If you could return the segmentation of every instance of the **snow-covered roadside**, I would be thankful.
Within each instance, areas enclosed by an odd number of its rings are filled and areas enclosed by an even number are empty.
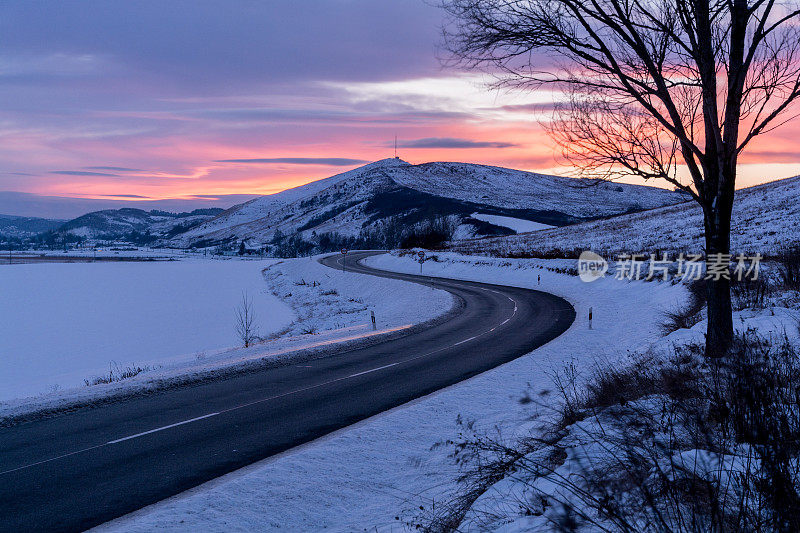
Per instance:
[[[261,323],[259,334],[269,339],[247,348],[228,347],[208,350],[199,349],[182,355],[163,357],[154,361],[139,358],[135,362],[145,371],[121,381],[60,389],[34,396],[0,401],[0,424],[27,419],[70,407],[93,403],[217,377],[258,367],[278,365],[327,355],[334,344],[338,347],[361,345],[389,335],[400,334],[416,325],[444,315],[453,308],[453,298],[446,292],[396,280],[340,272],[319,264],[315,257],[277,261],[239,263],[251,274],[250,287],[266,293],[274,293],[281,301],[268,294],[259,295],[271,301],[271,309],[256,308],[256,319],[271,313],[273,320]],[[9,268],[44,268],[51,270],[67,267],[85,268],[94,266],[124,268],[138,272],[146,263],[132,263],[124,265],[13,265]],[[200,296],[183,302],[192,314],[215,306],[204,294],[204,287],[194,287]],[[202,272],[210,268],[223,268],[222,272],[236,262],[197,261],[193,271]],[[224,311],[233,338],[233,301]],[[161,265],[181,271],[186,271],[179,262]],[[375,312],[377,329],[372,329],[370,311]],[[233,297],[240,298],[241,289],[237,288]]]
[[[375,315],[377,328],[394,328],[422,323],[440,316],[450,310],[454,303],[452,296],[447,292],[407,282],[337,270],[321,265],[317,260],[320,256],[284,260],[266,269],[264,273],[273,293],[291,306],[297,317],[288,330],[290,336],[353,327],[371,327],[371,311]]]
[[[745,501],[759,501],[757,496],[739,500],[741,493],[757,484],[759,454],[747,444],[727,438],[724,430],[717,429],[718,420],[696,405],[705,398],[681,401],[679,392],[672,394],[641,388],[634,397],[604,407],[578,408],[577,420],[562,427],[557,420],[562,411],[540,419],[530,432],[543,440],[517,461],[512,473],[489,486],[472,504],[457,529],[464,532],[494,532],[563,531],[557,525],[565,523],[565,506],[570,508],[575,531],[616,531],[618,514],[603,515],[596,507],[605,490],[612,494],[604,509],[625,509],[620,516],[636,529],[653,531],[652,522],[646,528],[651,495],[661,499],[654,508],[667,509],[660,517],[668,525],[676,523],[679,512],[664,503],[686,505],[682,510],[692,510],[692,503],[681,500],[682,492],[663,489],[664,480],[690,479],[695,475],[707,481],[713,488],[707,490],[722,502],[735,502],[727,512],[734,517],[744,509],[750,512],[758,505],[735,507]],[[704,346],[707,320],[703,319],[691,328],[679,329],[639,348],[627,364],[616,365],[613,370],[619,376],[682,376],[687,390],[708,388],[725,379],[719,376],[697,384],[709,371],[697,346]],[[800,352],[800,302],[797,293],[790,292],[773,299],[763,308],[734,311],[735,332],[752,342],[765,342],[756,351],[769,349],[773,361],[779,361],[782,349],[795,358]],[[633,457],[653,461],[640,467],[651,472],[647,489],[633,481]],[[698,411],[711,420],[702,439],[692,438]],[[710,513],[711,503],[700,503],[699,511]],[[769,375],[782,364],[774,364],[763,372]],[[630,393],[617,388],[615,393],[619,399]],[[724,384],[714,391],[726,398]],[[573,397],[580,403],[580,398],[592,398],[579,392]],[[761,518],[770,513],[758,507]],[[638,365],[644,369],[625,373]],[[764,361],[752,361],[759,369]],[[794,382],[788,397],[793,398]]]
[[[103,531],[196,531],[333,530],[405,530],[404,521],[452,495],[458,473],[449,455],[448,447],[436,444],[456,438],[461,429],[456,420],[475,421],[478,428],[502,427],[511,434],[528,426],[529,409],[519,401],[525,396],[552,388],[546,373],[572,361],[580,368],[588,368],[600,360],[615,360],[657,336],[663,310],[681,306],[686,296],[684,288],[663,283],[625,282],[607,278],[586,285],[573,276],[546,270],[571,266],[559,261],[493,259],[440,254],[439,262],[429,261],[423,266],[425,274],[537,288],[565,297],[575,306],[578,316],[572,327],[563,335],[530,354],[464,382],[223,477],[98,528]],[[392,255],[367,259],[368,265],[416,274],[420,266],[411,258]],[[590,305],[594,311],[593,330],[588,328],[587,314]],[[377,290],[373,297],[382,302],[386,297]],[[372,284],[375,278],[361,278],[363,284]]]

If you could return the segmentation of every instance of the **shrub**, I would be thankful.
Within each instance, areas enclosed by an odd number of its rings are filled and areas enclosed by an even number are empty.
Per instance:
[[[310,335],[316,334],[318,330],[316,326],[314,325],[310,325],[303,327],[301,330],[301,334]]]
[[[800,290],[800,245],[797,245],[783,250],[777,254],[778,265],[778,271],[784,287],[794,290]]]
[[[731,278],[732,303],[734,310],[751,309],[762,309],[766,307],[770,298],[774,293],[774,288],[768,279],[762,276],[756,279],[748,278],[743,278],[740,280],[735,276]]]
[[[143,372],[151,371],[151,366],[141,366],[133,365],[126,367],[122,367],[115,362],[109,362],[109,373],[89,379],[84,379],[85,386],[113,383],[134,377]]]
[[[700,314],[706,304],[705,280],[698,280],[692,282],[687,285],[687,289],[689,293],[689,299],[686,306],[676,311],[668,311],[664,313],[663,319],[659,326],[662,334],[666,335],[680,329],[689,329],[700,321]]]
[[[554,424],[552,432],[510,443],[484,436],[470,437],[455,446],[454,455],[465,470],[460,482],[465,489],[449,502],[420,517],[417,525],[428,531],[453,531],[462,529],[490,529],[524,515],[544,516],[553,531],[690,532],[718,531],[745,532],[800,532],[800,357],[788,340],[773,345],[751,331],[737,337],[729,356],[703,363],[701,347],[679,348],[666,363],[645,357],[619,369],[599,369],[584,389],[574,386],[574,371],[568,369],[555,384],[557,389],[567,391],[568,400],[558,409],[561,420],[587,418],[586,409],[595,417],[592,422],[570,425]],[[493,485],[505,477],[516,483],[505,496],[485,513],[469,508]],[[468,514],[476,523],[462,523]]]

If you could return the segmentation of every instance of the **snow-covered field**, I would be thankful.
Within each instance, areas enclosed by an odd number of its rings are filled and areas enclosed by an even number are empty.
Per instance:
[[[93,263],[12,265],[0,267],[4,297],[0,309],[12,318],[0,326],[0,353],[11,355],[0,359],[3,395],[0,399],[0,418],[29,417],[33,413],[93,402],[97,399],[164,387],[213,373],[239,370],[248,365],[273,365],[303,358],[327,356],[333,344],[349,346],[369,342],[378,335],[390,335],[444,314],[454,306],[449,293],[400,281],[346,273],[320,265],[315,257],[285,260],[195,260],[153,263]],[[244,289],[253,300],[258,334],[266,340],[242,349],[236,336],[234,312]],[[108,373],[110,360],[123,369],[134,364],[146,369],[138,375],[116,382],[84,386],[83,379]],[[377,329],[372,330],[370,313],[375,312]]]
[[[195,258],[208,259],[202,252],[191,250],[163,248],[133,247],[128,245],[120,246],[100,246],[95,249],[90,247],[80,248],[71,248],[66,252],[56,249],[39,249],[4,252],[0,255],[0,265],[9,264],[17,264],[29,262],[35,262],[46,259],[55,262],[75,262],[71,259],[87,260],[91,259],[100,262],[109,262],[138,259],[152,261],[165,261],[180,260],[188,258]]]
[[[426,274],[537,288],[565,297],[576,307],[577,320],[566,333],[530,354],[481,375],[236,472],[102,526],[99,531],[245,531],[260,530],[308,531],[325,529],[331,531],[406,530],[408,521],[453,494],[458,470],[449,456],[451,448],[437,444],[457,437],[462,428],[456,421],[476,421],[476,427],[491,430],[495,425],[511,435],[530,427],[530,410],[519,399],[552,388],[547,372],[572,361],[579,369],[588,369],[598,362],[621,359],[644,343],[657,339],[663,311],[681,305],[687,295],[683,287],[660,282],[629,282],[606,278],[587,285],[574,276],[552,272],[547,267],[564,268],[564,261],[486,259],[437,253],[439,261],[425,262]],[[367,259],[370,266],[411,273],[418,272],[419,266],[412,258],[385,255]],[[379,284],[379,278],[342,274],[357,279],[360,286]],[[590,305],[594,311],[593,329],[588,329],[587,314]],[[368,289],[377,302],[385,300],[378,289]]]
[[[702,212],[694,201],[681,204],[569,226],[538,231],[529,235],[520,235],[456,243],[451,247],[455,252],[482,254],[488,253],[503,256],[528,253],[567,252],[590,249],[609,256],[621,253],[688,252],[702,252],[704,245]],[[765,256],[775,253],[778,248],[800,242],[800,235],[797,231],[797,223],[800,219],[800,176],[772,182],[738,191],[732,219],[731,246],[734,252],[747,254],[760,253]]]
[[[549,225],[523,219],[503,216],[480,213],[476,213],[471,215],[472,218],[490,223],[499,226],[506,227],[520,233],[535,231],[543,229],[548,229],[554,227]]]
[[[154,367],[185,358],[195,359],[197,353],[236,346],[239,342],[235,335],[234,310],[244,291],[253,301],[257,328],[262,335],[279,331],[293,321],[293,313],[284,303],[270,293],[260,271],[274,261],[192,261],[167,262],[91,263],[60,264],[56,263],[0,265],[0,388],[0,401],[83,385],[83,380],[108,373],[111,361],[122,367],[137,365]]]

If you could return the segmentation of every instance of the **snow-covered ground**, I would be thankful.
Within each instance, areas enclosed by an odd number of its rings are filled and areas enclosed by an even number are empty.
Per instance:
[[[543,444],[516,461],[518,467],[489,487],[474,501],[457,529],[464,532],[494,532],[564,531],[556,526],[564,519],[563,502],[577,509],[574,531],[619,531],[603,519],[591,499],[603,492],[590,482],[587,490],[580,480],[591,479],[596,472],[603,486],[611,488],[613,501],[608,508],[629,498],[639,504],[644,500],[642,491],[632,484],[619,483],[634,467],[624,465],[637,453],[646,460],[659,461],[664,475],[671,478],[690,477],[695,474],[707,480],[728,498],[738,498],[746,472],[755,473],[759,456],[748,445],[733,441],[731,448],[719,447],[719,437],[693,440],[684,436],[690,434],[691,417],[671,419],[667,412],[681,402],[650,390],[643,395],[620,405],[589,409],[573,423],[552,429],[557,413],[546,414],[529,429],[528,435],[544,437]],[[800,314],[798,294],[792,291],[779,292],[762,308],[746,308],[733,313],[736,334],[758,336],[775,348],[787,343],[800,348]],[[694,365],[707,368],[701,356],[688,347],[704,345],[707,320],[703,319],[690,328],[678,329],[651,342],[644,342],[628,359],[613,367],[622,376],[627,367],[644,363],[649,368],[677,372],[676,353],[684,357],[682,372]],[[621,515],[637,528],[635,520],[645,520],[646,513],[628,512]],[[676,515],[669,508],[661,518],[665,524],[674,524]],[[630,436],[646,435],[654,427],[661,429],[640,442]],[[650,446],[653,441],[667,443],[669,452]],[[655,487],[660,476],[653,472],[651,480]],[[735,517],[737,506],[727,511]]]
[[[567,298],[577,310],[577,320],[566,333],[530,354],[481,375],[203,485],[98,528],[102,531],[261,531],[270,530],[303,531],[327,529],[331,531],[404,530],[414,517],[452,495],[458,471],[449,455],[451,448],[437,445],[458,436],[463,423],[475,420],[478,428],[504,427],[504,432],[515,433],[529,427],[529,410],[519,399],[552,388],[547,372],[572,361],[579,369],[588,369],[599,361],[616,360],[659,336],[658,327],[664,310],[682,305],[687,295],[683,287],[660,282],[625,282],[608,277],[587,285],[576,277],[547,270],[566,266],[564,261],[488,259],[437,253],[437,260],[425,262],[425,274],[536,288]],[[416,274],[420,267],[412,258],[386,255],[367,259],[371,266]],[[357,279],[360,286],[379,284],[379,278],[342,274]],[[593,329],[588,329],[587,314],[590,305],[594,311]],[[387,299],[378,289],[371,289],[376,303]]]
[[[431,320],[449,311],[454,303],[452,296],[447,292],[402,281],[340,271],[319,264],[316,257],[283,260],[263,272],[273,292],[291,305],[297,317],[287,332],[291,336],[302,335],[310,330],[316,333],[344,328],[371,326],[371,312],[375,314],[378,329],[405,327]]]
[[[476,213],[471,215],[472,218],[490,223],[497,226],[506,227],[515,231],[518,233],[522,233],[552,228],[552,226],[528,220],[510,217],[480,213]]]
[[[285,260],[195,260],[155,263],[96,263],[9,265],[0,267],[4,297],[0,309],[11,319],[0,325],[0,353],[10,355],[0,358],[0,377],[3,395],[0,399],[0,418],[27,417],[33,413],[93,402],[101,398],[166,387],[213,373],[241,370],[247,365],[274,365],[301,358],[326,356],[333,344],[349,346],[369,342],[378,335],[390,335],[447,313],[455,303],[449,293],[401,281],[346,273],[320,265],[314,257]],[[248,348],[240,348],[235,332],[234,311],[245,289],[253,300],[258,334],[266,339]],[[136,364],[145,371],[121,381],[85,386],[82,380],[109,372],[110,360],[122,369]],[[377,329],[372,329],[370,312],[375,312]]]
[[[83,385],[82,381],[108,372],[111,361],[122,367],[163,365],[184,358],[195,359],[198,352],[219,350],[237,345],[233,310],[245,291],[253,301],[257,329],[263,335],[276,332],[288,326],[294,318],[291,309],[267,290],[260,271],[275,261],[194,261],[169,262],[89,263],[59,264],[55,263],[0,265],[0,388],[0,401]]]
[[[105,245],[94,248],[90,247],[80,248],[70,248],[67,252],[56,249],[39,249],[4,252],[0,255],[0,265],[10,262],[15,263],[20,262],[20,258],[35,257],[67,261],[72,258],[89,258],[101,260],[134,259],[175,260],[189,257],[200,258],[205,258],[202,251],[164,248],[134,247],[126,244],[124,245]]]
[[[584,223],[539,231],[533,234],[484,239],[453,244],[452,249],[457,252],[506,256],[518,254],[539,254],[555,251],[594,250],[608,256],[623,253],[685,252],[696,253],[704,249],[702,211],[694,201],[676,205]],[[731,240],[732,251],[749,254],[760,253],[765,256],[773,254],[781,247],[800,242],[800,235],[797,231],[797,223],[800,218],[800,176],[763,184],[738,191],[732,219]]]

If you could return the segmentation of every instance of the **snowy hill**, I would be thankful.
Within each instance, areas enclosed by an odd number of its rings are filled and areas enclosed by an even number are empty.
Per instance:
[[[89,239],[114,240],[118,239],[129,238],[133,235],[140,235],[152,240],[169,238],[217,215],[223,211],[222,209],[200,209],[185,213],[173,213],[161,211],[147,211],[129,208],[114,210],[106,210],[89,213],[67,222],[58,228],[57,233],[77,237]]]
[[[275,194],[261,197],[234,207],[170,240],[169,244],[178,247],[203,246],[245,240],[252,246],[260,246],[288,236],[312,242],[324,234],[364,239],[364,232],[395,225],[407,228],[437,220],[446,220],[452,236],[499,235],[515,233],[513,227],[525,227],[516,222],[496,223],[500,220],[517,220],[557,226],[628,212],[674,204],[687,200],[684,195],[653,187],[603,183],[594,185],[585,181],[489,166],[461,163],[429,163],[413,165],[398,159],[385,159],[321,180]],[[496,217],[488,220],[485,215]]]
[[[535,232],[504,237],[465,241],[453,244],[452,249],[459,252],[497,255],[502,256],[538,255],[571,256],[576,251],[591,249],[608,256],[624,253],[681,252],[703,252],[704,240],[702,212],[694,201],[681,204],[559,228],[543,229]],[[732,250],[736,252],[770,254],[780,248],[800,241],[796,226],[800,218],[800,175],[737,191],[732,220]]]
[[[0,239],[8,238],[13,239],[22,239],[31,237],[43,232],[53,230],[62,225],[66,221],[31,217],[25,217],[0,214]]]
[[[529,209],[558,212],[577,218],[594,218],[653,208],[685,201],[687,197],[680,194],[653,187],[586,180],[539,174],[505,168],[474,164],[435,162],[394,168],[390,175],[398,184],[426,193],[464,201],[476,202],[497,207],[517,209]]]

